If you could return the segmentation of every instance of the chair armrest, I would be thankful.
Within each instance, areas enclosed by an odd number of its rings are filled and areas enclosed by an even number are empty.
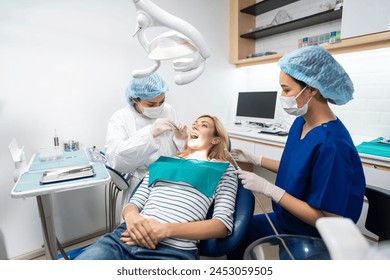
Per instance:
[[[254,197],[251,191],[248,190],[243,187],[241,181],[239,181],[237,192],[236,201],[235,211],[234,216],[234,226],[233,231],[230,235],[225,238],[212,239],[206,240],[202,240],[198,245],[199,255],[209,257],[218,257],[226,255],[236,249],[244,238],[254,212]]]

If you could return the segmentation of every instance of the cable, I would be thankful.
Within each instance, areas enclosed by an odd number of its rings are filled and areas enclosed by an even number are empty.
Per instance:
[[[276,229],[268,214],[260,201],[257,197],[258,196],[254,195],[256,201],[259,205],[263,213],[264,213],[276,236],[276,238],[280,240],[284,248],[292,260],[296,260],[295,259],[291,252],[288,248],[287,245]]]
[[[276,229],[273,223],[265,209],[260,201],[254,193],[253,195],[257,203],[258,203],[262,211],[265,215],[270,225],[276,236],[276,238],[280,240],[284,248],[292,260],[296,260],[295,259],[291,252],[288,248],[287,245]],[[225,150],[232,160],[236,169],[237,170],[241,170],[234,158],[231,154],[226,148]]]

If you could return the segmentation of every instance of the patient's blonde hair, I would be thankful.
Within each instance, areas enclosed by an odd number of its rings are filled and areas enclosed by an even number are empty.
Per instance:
[[[225,150],[229,149],[229,140],[228,135],[223,125],[219,119],[215,116],[207,115],[202,115],[197,118],[197,119],[205,117],[209,118],[213,121],[214,125],[214,137],[218,137],[220,140],[219,142],[213,145],[210,149],[208,153],[208,158],[211,159],[215,159],[221,161],[229,161],[230,163],[230,159],[228,155]],[[184,151],[178,154],[178,156],[182,157],[186,157],[190,154],[190,150],[187,145],[187,142],[185,145]]]

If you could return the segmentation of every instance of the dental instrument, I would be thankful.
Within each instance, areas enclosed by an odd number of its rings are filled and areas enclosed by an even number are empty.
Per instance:
[[[56,129],[54,135],[54,145],[57,150],[59,147],[59,140]]]
[[[281,243],[289,256],[292,260],[296,260],[295,259],[291,252],[288,248],[285,242],[276,229],[276,228],[273,223],[268,214],[263,206],[261,202],[255,194],[254,196],[256,201],[260,207],[262,212],[263,212],[277,238],[281,241]],[[232,155],[225,147],[225,151],[233,161],[233,165],[236,169],[237,170],[241,170],[241,169]]]
[[[156,71],[161,66],[161,60],[173,59],[173,66],[174,70],[182,73],[176,75],[174,79],[176,84],[181,85],[187,84],[198,78],[203,72],[205,68],[205,61],[210,55],[209,49],[205,41],[200,32],[187,22],[167,12],[159,7],[149,0],[133,0],[137,13],[137,23],[136,30],[133,36],[137,35],[139,42],[149,55],[148,58],[154,61],[153,65],[146,69],[140,70],[134,70],[132,74],[134,78],[141,78],[149,75]],[[165,27],[173,30],[164,33],[149,41],[145,33],[148,27],[158,26]],[[185,57],[192,54],[198,54],[191,57]]]
[[[225,148],[224,151],[225,149],[225,151],[229,156],[232,160],[233,164],[233,166],[234,166],[236,170],[241,170],[241,169],[234,158],[229,151]]]

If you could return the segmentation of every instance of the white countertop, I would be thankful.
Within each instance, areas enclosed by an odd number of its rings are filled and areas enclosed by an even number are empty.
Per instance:
[[[260,129],[254,129],[250,131],[239,131],[227,129],[228,134],[232,137],[236,136],[242,139],[252,140],[253,141],[265,143],[282,147],[286,144],[287,136],[282,136],[269,134],[259,133]]]

